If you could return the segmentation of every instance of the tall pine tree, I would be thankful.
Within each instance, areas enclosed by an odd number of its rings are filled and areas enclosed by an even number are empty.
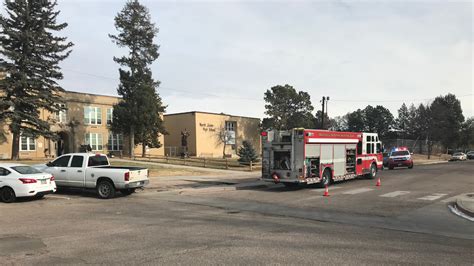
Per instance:
[[[5,0],[6,15],[0,15],[0,41],[3,69],[7,74],[5,78],[0,81],[0,121],[6,122],[13,136],[11,159],[15,160],[19,159],[19,145],[20,135],[32,137],[44,136],[48,138],[57,138],[51,130],[48,121],[40,119],[40,110],[44,109],[53,113],[60,110],[60,105],[63,101],[60,94],[63,90],[56,82],[64,77],[60,70],[59,63],[69,56],[73,43],[68,42],[66,38],[53,35],[54,32],[60,31],[67,27],[67,23],[56,23],[57,17],[60,12],[55,10],[56,1],[20,0]]]
[[[263,123],[264,128],[271,128],[281,130],[286,130],[299,127],[310,128],[314,128],[314,116],[311,114],[314,109],[311,103],[310,95],[306,92],[302,91],[298,91],[293,87],[287,84],[283,86],[279,85],[275,86],[265,92],[264,97],[265,103],[265,114],[269,116],[269,118],[264,118]]]
[[[405,136],[407,135],[408,126],[409,122],[409,111],[405,103],[404,102],[398,111],[398,118],[396,119],[396,123],[398,130],[402,131],[402,135]]]
[[[119,70],[120,82],[118,89],[118,94],[122,96],[122,100],[118,104],[114,106],[112,126],[111,124],[112,131],[124,133],[130,137],[130,148],[131,156],[134,156],[133,151],[136,144],[142,144],[142,156],[145,156],[145,147],[160,147],[161,145],[158,140],[159,134],[165,133],[162,120],[161,115],[165,110],[160,97],[156,90],[159,85],[159,81],[155,81],[152,76],[151,65],[159,56],[158,50],[159,46],[154,43],[154,39],[159,31],[152,21],[148,9],[136,0],[126,2],[124,7],[115,18],[115,27],[119,33],[116,35],[109,35],[113,42],[120,47],[124,47],[129,49],[128,55],[120,57],[114,57],[114,61],[118,63],[121,67]]]

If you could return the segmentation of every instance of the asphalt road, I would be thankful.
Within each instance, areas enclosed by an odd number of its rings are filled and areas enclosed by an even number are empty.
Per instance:
[[[374,180],[355,180],[334,184],[330,189],[331,197],[322,197],[322,190],[309,187],[290,189],[274,186],[256,189],[229,190],[212,188],[208,190],[165,191],[147,190],[128,197],[120,197],[110,200],[97,200],[92,193],[69,192],[48,196],[43,200],[27,200],[12,204],[0,204],[0,264],[207,264],[406,264],[471,265],[474,261],[474,224],[451,213],[447,206],[457,195],[473,191],[473,179],[474,161],[416,167],[412,170],[403,169],[381,172],[382,186],[377,188]]]

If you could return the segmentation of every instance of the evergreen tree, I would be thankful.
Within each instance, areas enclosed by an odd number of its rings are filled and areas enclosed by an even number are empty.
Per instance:
[[[354,132],[373,132],[378,133],[380,138],[384,138],[388,135],[390,127],[394,125],[394,120],[393,116],[390,111],[386,108],[382,106],[378,105],[375,107],[369,105],[362,110],[360,109],[346,115],[347,119],[347,130]]]
[[[373,132],[378,133],[380,138],[385,138],[389,132],[390,127],[392,127],[394,123],[394,118],[390,111],[386,108],[377,104],[376,108],[369,105],[363,111],[364,115],[365,127],[365,132]]]
[[[360,132],[365,130],[365,116],[363,110],[359,109],[355,111],[347,114],[347,130],[349,131],[356,132]]]
[[[333,119],[333,122],[331,126],[331,130],[340,131],[348,131],[348,114],[347,114],[343,116],[337,116]]]
[[[417,134],[416,133],[416,128],[417,124],[416,120],[417,116],[417,109],[413,103],[412,103],[409,108],[408,111],[408,120],[406,132],[407,132],[407,137],[412,138],[418,138]]]
[[[248,141],[243,141],[242,145],[243,146],[238,149],[238,154],[239,158],[238,161],[241,162],[247,163],[252,162],[257,162],[258,160],[258,156],[252,144]]]
[[[314,126],[315,129],[328,129],[332,127],[333,126],[332,123],[334,123],[334,120],[330,119],[328,115],[325,112],[324,117],[324,123],[323,128],[321,128],[322,116],[322,111],[320,110],[318,110],[315,115],[315,119]]]
[[[441,141],[441,142],[445,148],[454,148],[458,145],[458,141],[460,136],[460,132],[463,121],[464,123],[464,119],[460,102],[454,94],[449,94],[445,96],[440,96],[436,97],[430,107],[431,111],[431,116],[433,123],[433,139]]]
[[[314,128],[314,116],[311,114],[314,109],[311,103],[310,96],[307,92],[301,91],[297,92],[292,86],[288,85],[280,86],[282,85],[277,85],[266,91],[264,97],[266,103],[265,108],[266,108],[265,115],[271,116],[263,121],[264,128],[271,128],[279,130],[285,130],[299,127],[310,128]]]
[[[403,132],[403,136],[406,136],[408,128],[409,120],[409,111],[405,103],[404,102],[398,111],[398,117],[396,120],[397,129],[402,131]]]
[[[459,146],[464,149],[473,149],[474,147],[474,117],[470,117],[462,124],[461,131],[460,145]]]
[[[154,80],[152,76],[151,65],[159,56],[158,50],[159,46],[154,43],[154,39],[159,31],[152,21],[148,9],[136,0],[126,2],[124,7],[115,18],[115,26],[119,35],[109,35],[113,42],[120,47],[125,47],[129,49],[128,56],[114,57],[114,61],[118,63],[121,67],[119,70],[120,82],[118,89],[118,94],[122,96],[122,100],[118,104],[114,106],[112,126],[111,124],[112,131],[124,133],[130,137],[130,148],[131,156],[134,156],[133,152],[136,143],[142,143],[142,156],[145,156],[146,146],[153,147],[161,147],[158,139],[159,135],[166,133],[161,116],[167,107],[163,106],[161,98],[155,89],[159,86],[159,82]]]
[[[41,119],[39,114],[41,109],[54,113],[61,109],[59,104],[63,102],[60,94],[63,90],[56,82],[64,77],[60,71],[59,63],[70,55],[72,44],[64,37],[56,36],[52,34],[67,27],[67,23],[57,23],[56,19],[60,12],[55,10],[56,1],[21,0],[12,1],[6,0],[4,4],[6,8],[6,15],[0,15],[0,53],[3,58],[1,63],[7,75],[4,79],[0,80],[0,121],[6,122],[13,136],[11,159],[15,160],[19,159],[19,145],[20,135],[32,137],[44,136],[53,139],[57,137],[50,129],[49,122]]]

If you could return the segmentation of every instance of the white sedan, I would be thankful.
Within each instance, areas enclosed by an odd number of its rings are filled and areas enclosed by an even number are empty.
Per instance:
[[[452,161],[456,161],[458,160],[462,161],[467,160],[467,155],[465,153],[459,152],[458,153],[454,153],[451,158]]]
[[[0,163],[0,200],[6,203],[10,203],[15,201],[17,197],[35,197],[40,198],[47,194],[53,193],[57,190],[54,178],[51,174],[41,172],[30,166],[21,164],[9,163]]]

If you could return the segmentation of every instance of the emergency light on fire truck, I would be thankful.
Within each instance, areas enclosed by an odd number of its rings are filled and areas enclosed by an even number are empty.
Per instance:
[[[334,181],[343,180],[364,176],[374,178],[379,170],[383,168],[382,144],[379,139],[377,133],[355,132],[343,132],[297,128],[289,131],[262,131],[262,180],[274,182],[280,182],[288,186],[304,183],[310,184],[315,183],[323,187]]]

